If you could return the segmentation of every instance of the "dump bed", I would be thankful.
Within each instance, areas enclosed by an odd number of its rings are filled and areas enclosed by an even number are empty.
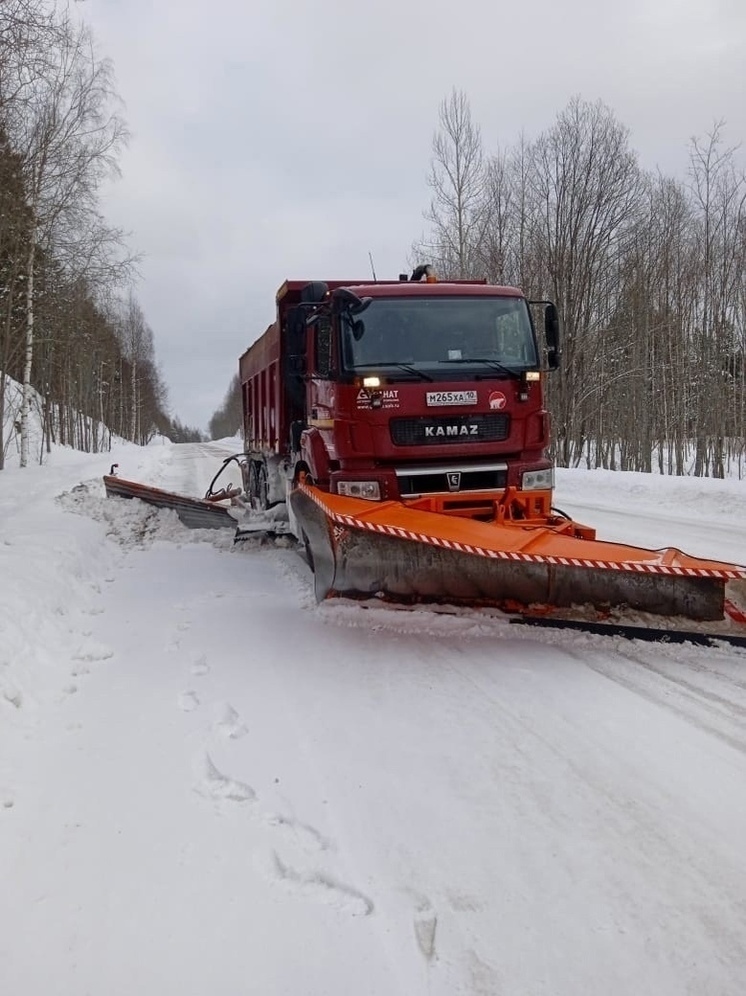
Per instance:
[[[287,444],[289,434],[284,387],[282,373],[279,323],[275,322],[269,326],[263,335],[244,352],[239,361],[239,369],[242,393],[244,442],[246,450],[281,453]]]

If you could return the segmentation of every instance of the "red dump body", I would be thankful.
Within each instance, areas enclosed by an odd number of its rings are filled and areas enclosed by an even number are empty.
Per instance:
[[[276,321],[239,359],[239,369],[242,393],[243,423],[243,433],[247,450],[279,452],[279,440],[288,438],[285,402],[282,378],[280,374],[280,337],[278,325]]]
[[[551,468],[544,451],[548,443],[548,422],[537,358],[529,381],[488,360],[472,362],[458,350],[447,351],[454,359],[429,360],[430,365],[418,370],[417,361],[358,365],[350,372],[342,352],[355,346],[334,318],[329,318],[329,331],[312,317],[304,331],[304,374],[287,379],[288,325],[302,301],[308,281],[287,281],[277,293],[277,319],[240,358],[246,451],[256,460],[266,461],[268,478],[279,461],[302,463],[318,485],[334,493],[352,494],[349,482],[377,480],[381,499],[417,498],[427,494],[494,492],[509,486],[520,488],[523,473]],[[370,326],[379,300],[393,310],[435,308],[445,298],[457,306],[460,300],[496,302],[526,310],[525,324],[535,357],[539,357],[525,299],[519,290],[478,281],[439,283],[399,281],[372,282],[332,280],[325,282],[331,295],[337,288],[349,288],[360,299],[372,298],[372,306],[361,316]],[[380,388],[370,389],[363,380],[366,373],[380,374]],[[319,372],[321,352],[331,347],[331,367]],[[551,485],[532,485],[547,494],[536,495],[548,504]],[[426,350],[429,336],[420,332],[417,344]],[[313,317],[313,307],[302,313]]]

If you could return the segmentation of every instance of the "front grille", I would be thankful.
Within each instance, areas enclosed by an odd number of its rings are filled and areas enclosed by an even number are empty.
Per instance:
[[[491,442],[504,440],[508,438],[510,431],[510,415],[503,413],[443,416],[438,417],[394,418],[390,419],[390,431],[392,443],[397,446],[441,445],[450,443]]]
[[[504,489],[507,483],[507,468],[503,465],[497,467],[466,469],[457,472],[458,480],[453,479],[454,469],[435,468],[427,472],[408,472],[404,470],[397,470],[397,481],[401,497],[409,497],[422,494],[453,493],[468,491],[488,491]]]

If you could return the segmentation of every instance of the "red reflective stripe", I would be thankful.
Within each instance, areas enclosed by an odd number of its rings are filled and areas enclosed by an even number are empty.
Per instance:
[[[513,551],[496,550],[458,542],[426,534],[412,532],[390,525],[374,523],[336,512],[328,506],[314,489],[302,484],[298,488],[319,506],[331,521],[356,528],[452,550],[489,558],[548,564],[673,576],[725,579],[737,579],[746,578],[746,570],[684,567],[628,561],[613,561],[572,558]],[[742,621],[746,624],[746,616],[742,616]],[[733,606],[735,612],[740,612]]]

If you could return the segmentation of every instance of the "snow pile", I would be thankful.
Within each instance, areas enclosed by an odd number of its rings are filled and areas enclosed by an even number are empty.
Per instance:
[[[2,414],[3,422],[3,441],[6,466],[17,464],[21,448],[21,426],[22,388],[20,384],[11,378],[5,377],[5,402]],[[43,402],[39,393],[32,389],[31,396],[31,416],[29,422],[29,449],[32,462],[38,463],[42,452],[42,422]]]
[[[746,481],[731,477],[721,479],[665,476],[602,470],[570,470],[557,468],[554,504],[578,521],[597,527],[599,538],[657,549],[672,545],[694,556],[746,564],[746,538],[738,530],[734,535],[733,524],[741,521],[746,510]]]
[[[32,387],[31,392],[31,411],[29,421],[29,463],[35,465],[60,462],[70,457],[74,462],[79,451],[70,446],[61,446],[45,439],[43,424],[44,401],[41,395]],[[5,403],[3,413],[3,438],[6,469],[19,466],[21,447],[20,419],[22,404],[22,386],[10,377],[5,378]],[[96,419],[81,417],[87,423],[91,436],[115,447],[131,447],[135,445],[112,433]],[[170,446],[173,441],[157,432],[148,445],[153,446]],[[103,444],[100,449],[107,452]]]
[[[746,483],[735,475],[724,479],[664,476],[637,472],[623,472],[599,469],[589,470],[556,468],[557,501],[591,500],[594,507],[615,510],[623,509],[642,518],[665,509],[667,515],[683,520],[690,519],[693,513],[698,513],[705,522],[743,513],[746,496]]]

